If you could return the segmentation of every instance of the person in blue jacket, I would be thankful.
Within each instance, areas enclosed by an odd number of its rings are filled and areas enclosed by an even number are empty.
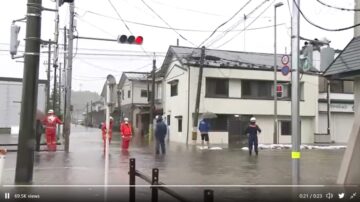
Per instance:
[[[254,149],[257,156],[258,154],[258,138],[257,136],[258,132],[261,133],[261,129],[259,127],[256,123],[256,119],[255,117],[251,117],[249,126],[248,126],[246,130],[246,134],[248,134],[248,138],[249,154],[250,156],[252,153],[252,149],[254,145]]]
[[[167,126],[164,122],[162,118],[162,116],[158,116],[157,120],[156,121],[155,133],[156,143],[156,154],[160,154],[160,146],[161,148],[162,155],[166,153],[165,146],[165,139],[167,132]]]
[[[199,124],[198,128],[200,132],[201,136],[202,143],[201,141],[202,147],[204,147],[204,141],[205,139],[208,149],[209,147],[209,136],[208,134],[210,129],[210,125],[208,121],[206,119],[202,119]]]

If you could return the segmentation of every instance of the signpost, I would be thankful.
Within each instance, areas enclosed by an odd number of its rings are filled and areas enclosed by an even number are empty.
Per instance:
[[[281,61],[283,65],[283,66],[281,70],[282,74],[285,76],[287,76],[288,75],[290,71],[290,67],[288,65],[289,60],[289,56],[287,55],[283,55],[281,59]]]

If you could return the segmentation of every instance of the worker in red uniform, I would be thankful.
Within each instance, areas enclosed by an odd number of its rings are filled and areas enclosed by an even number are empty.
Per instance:
[[[132,137],[132,127],[128,120],[129,119],[125,117],[123,122],[120,125],[120,129],[122,140],[122,148],[123,150],[127,150],[129,147],[129,143]]]
[[[102,122],[101,127],[102,132],[102,136],[104,148],[105,150],[106,136],[106,123],[104,122]],[[113,122],[113,117],[110,117],[109,130],[109,144],[111,143],[112,137],[112,132],[113,126],[114,120]]]
[[[43,123],[45,126],[46,141],[47,143],[48,151],[56,151],[56,143],[57,141],[56,136],[56,132],[57,124],[63,124],[63,122],[55,115],[53,110],[51,108],[48,112],[48,114],[43,121]]]

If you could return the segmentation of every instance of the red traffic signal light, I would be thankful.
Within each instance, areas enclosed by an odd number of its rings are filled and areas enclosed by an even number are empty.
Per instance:
[[[126,35],[123,35],[119,36],[117,40],[119,44],[120,43],[124,43],[133,44],[141,45],[143,42],[143,38],[142,36],[138,36],[136,37],[132,35],[128,36]]]

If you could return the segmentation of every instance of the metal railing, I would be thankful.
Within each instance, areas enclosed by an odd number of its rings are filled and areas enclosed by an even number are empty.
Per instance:
[[[151,202],[158,202],[158,194],[159,190],[164,192],[169,195],[178,200],[181,202],[191,202],[191,201],[183,197],[174,191],[170,189],[163,183],[159,181],[159,169],[155,168],[152,169],[152,176],[151,178],[140,172],[140,171],[136,170],[136,167],[135,158],[130,158],[129,165],[130,166],[129,173],[129,202],[135,202],[136,188],[136,177],[138,177],[151,184],[150,189],[151,187]],[[214,191],[212,190],[207,189],[205,190],[204,191],[204,202],[213,202],[214,200]]]

